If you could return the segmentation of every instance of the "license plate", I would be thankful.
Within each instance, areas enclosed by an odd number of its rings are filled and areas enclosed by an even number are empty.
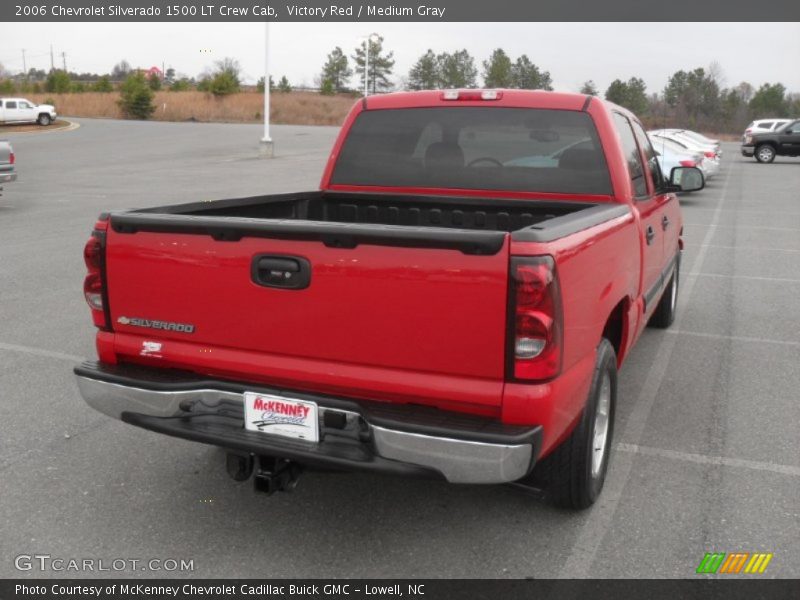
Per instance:
[[[314,442],[319,442],[318,405],[313,402],[273,395],[250,392],[244,394],[245,429],[252,431],[258,431],[263,433]]]

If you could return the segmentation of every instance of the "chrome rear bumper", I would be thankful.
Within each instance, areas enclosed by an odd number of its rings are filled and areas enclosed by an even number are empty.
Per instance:
[[[319,404],[321,441],[317,444],[244,430],[242,413],[244,402],[240,385],[220,381],[218,386],[202,380],[181,385],[177,383],[166,386],[160,381],[137,380],[111,375],[100,367],[93,373],[91,364],[76,368],[77,385],[87,404],[102,413],[135,425],[170,435],[258,454],[264,454],[333,467],[385,471],[401,474],[435,474],[453,483],[494,484],[519,480],[529,473],[537,455],[541,437],[541,427],[506,426],[465,415],[432,411],[434,418],[426,423],[417,407],[410,418],[404,420],[402,405],[392,405],[391,417],[370,410],[364,403],[350,401],[327,403],[327,398],[281,391],[276,392],[289,397],[311,399]],[[341,426],[334,430],[325,425],[331,412]],[[452,415],[459,426],[450,428],[442,415]],[[193,407],[202,407],[204,418],[198,419]],[[259,386],[247,386],[248,390],[259,391]]]

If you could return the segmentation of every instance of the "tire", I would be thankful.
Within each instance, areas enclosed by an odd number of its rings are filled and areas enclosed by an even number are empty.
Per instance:
[[[772,163],[774,160],[776,155],[776,151],[774,147],[768,144],[762,144],[755,149],[754,155],[756,159],[759,163]]]
[[[45,113],[43,113],[39,115],[37,119],[37,123],[42,126],[47,126],[51,124],[52,120],[49,114]]]
[[[680,256],[676,263],[675,269],[649,322],[648,325],[657,328],[665,329],[671,326],[675,319],[677,300],[679,288]]]
[[[616,354],[610,341],[603,338],[598,346],[593,378],[585,409],[578,424],[568,438],[535,466],[532,479],[534,483],[544,488],[545,496],[553,505],[573,509],[586,509],[594,503],[602,491],[608,468],[610,451],[613,435],[617,388]]]

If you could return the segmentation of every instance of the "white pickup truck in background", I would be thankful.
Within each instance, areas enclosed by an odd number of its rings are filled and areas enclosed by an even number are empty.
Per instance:
[[[31,101],[24,98],[0,98],[0,124],[37,123],[45,127],[55,121],[57,114],[54,106],[46,104],[38,105]]]

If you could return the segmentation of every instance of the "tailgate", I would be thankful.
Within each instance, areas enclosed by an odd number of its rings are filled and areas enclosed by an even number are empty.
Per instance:
[[[498,406],[501,400],[504,372],[509,239],[502,232],[498,251],[485,255],[468,254],[456,247],[408,247],[404,240],[357,243],[342,249],[319,240],[246,237],[226,242],[203,233],[175,231],[118,232],[113,226],[108,230],[106,255],[109,302],[119,352],[141,361],[138,339],[162,341],[162,348],[145,359],[208,373],[260,380],[307,389],[409,401],[437,400]],[[308,266],[309,285],[299,290],[272,286],[274,273],[287,258]]]

